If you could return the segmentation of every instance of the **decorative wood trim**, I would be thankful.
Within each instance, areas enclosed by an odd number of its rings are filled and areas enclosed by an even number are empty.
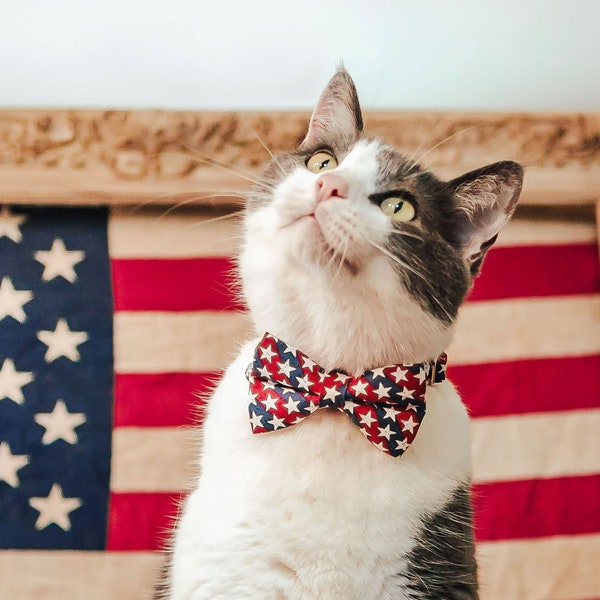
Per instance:
[[[262,163],[269,158],[264,146],[275,152],[295,147],[304,136],[309,114],[304,112],[235,113],[213,112],[32,110],[28,111],[0,111],[0,201],[24,203],[69,204],[137,204],[147,202],[168,205],[184,201],[199,204],[238,204],[240,199],[226,194],[238,194],[247,187]],[[523,198],[524,202],[536,204],[594,204],[600,195],[600,114],[513,114],[372,112],[366,115],[366,131],[369,136],[380,136],[411,156],[422,157],[422,162],[443,177],[449,177],[497,160],[509,159],[521,162],[527,169]]]

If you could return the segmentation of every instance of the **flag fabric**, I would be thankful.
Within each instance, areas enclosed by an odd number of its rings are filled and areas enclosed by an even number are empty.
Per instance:
[[[180,498],[193,479],[197,428],[202,416],[202,399],[241,344],[252,332],[236,293],[232,268],[238,235],[238,218],[210,221],[215,212],[205,209],[173,211],[4,207],[0,213],[0,599],[134,599],[148,597],[163,561],[160,551],[167,543]],[[482,274],[461,313],[456,340],[448,350],[448,375],[460,391],[472,415],[477,550],[483,600],[580,600],[600,597],[600,390],[600,296],[594,220],[550,217],[536,221],[517,215],[491,250]]]

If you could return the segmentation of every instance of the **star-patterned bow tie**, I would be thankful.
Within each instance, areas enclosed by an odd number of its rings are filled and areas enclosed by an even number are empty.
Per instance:
[[[352,377],[338,371],[326,372],[306,355],[267,333],[263,337],[256,348],[253,362],[248,368],[246,373],[250,386],[249,416],[253,433],[270,432],[296,424],[319,408],[334,408],[344,412],[374,446],[394,457],[400,457],[414,440],[425,414],[425,396],[427,384],[440,383],[445,379],[446,355],[442,354],[436,361],[395,365],[369,370],[359,377]]]

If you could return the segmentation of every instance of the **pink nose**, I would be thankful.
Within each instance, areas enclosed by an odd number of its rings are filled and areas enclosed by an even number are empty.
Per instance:
[[[317,182],[317,194],[319,202],[335,197],[342,198],[348,198],[349,184],[345,179],[339,175],[334,173],[324,173],[319,178]]]

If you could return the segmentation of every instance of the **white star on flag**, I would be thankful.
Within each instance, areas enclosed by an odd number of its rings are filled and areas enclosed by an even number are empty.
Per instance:
[[[25,466],[29,463],[29,457],[26,455],[16,455],[12,454],[8,443],[3,441],[4,442],[0,442],[0,481],[4,481],[13,488],[19,487],[19,480],[16,472]]]
[[[417,406],[411,403],[408,403],[406,407],[406,410],[411,410],[415,412],[416,414],[417,410]]]
[[[0,212],[0,238],[5,236],[17,243],[21,242],[22,238],[22,234],[19,228],[28,218],[24,215],[12,214],[5,205]]]
[[[373,370],[371,371],[373,379],[379,378],[383,378],[386,376],[384,372],[384,367],[380,367],[382,368],[371,369]]]
[[[284,351],[282,352],[291,354],[294,356],[296,356],[296,350],[293,348],[291,348],[287,345],[285,345]]]
[[[9,316],[21,323],[25,323],[26,315],[23,309],[23,305],[32,300],[33,296],[32,292],[27,290],[19,291],[15,289],[10,278],[4,277],[0,285],[0,321],[6,317]]]
[[[388,398],[389,396],[388,392],[391,390],[391,387],[384,387],[382,383],[380,381],[378,388],[373,390],[376,395],[377,395],[379,400],[383,398]]]
[[[5,359],[0,370],[0,400],[7,398],[20,405],[24,400],[24,396],[21,388],[31,382],[34,378],[32,372],[19,372],[15,370],[14,362],[10,359]]]
[[[63,356],[77,363],[80,359],[80,355],[77,346],[88,340],[88,334],[84,332],[71,331],[66,320],[60,317],[54,331],[39,331],[37,335],[38,339],[48,346],[45,356],[46,363],[49,363]]]
[[[72,284],[77,279],[77,275],[74,269],[74,266],[85,259],[85,252],[77,250],[71,251],[67,250],[62,239],[58,238],[54,240],[50,251],[37,251],[34,256],[35,260],[44,265],[44,270],[42,276],[43,281],[49,281],[59,276],[61,276]]]
[[[260,349],[262,359],[268,361],[266,362],[270,362],[275,355],[276,357],[276,353],[269,347],[264,347]]]
[[[419,372],[416,376],[420,383],[423,383],[427,378],[427,376],[424,368],[419,368]]]
[[[413,391],[407,387],[403,387],[403,389],[399,392],[399,396],[403,399],[412,399],[413,397]]]
[[[41,530],[54,523],[60,527],[65,531],[69,531],[71,528],[69,513],[82,506],[83,502],[78,498],[65,498],[63,495],[61,485],[54,483],[47,497],[31,497],[29,500],[29,505],[40,513],[35,524],[36,529]]]
[[[396,383],[406,380],[406,376],[408,372],[408,370],[404,369],[405,370],[402,369],[398,366],[395,371],[391,372],[389,376],[393,377]]]
[[[54,410],[50,413],[38,413],[34,415],[34,421],[46,429],[41,442],[46,445],[58,440],[62,439],[70,444],[77,444],[78,438],[74,429],[87,421],[84,413],[69,413],[63,400],[58,400],[55,405]]]
[[[408,420],[402,421],[401,421],[404,430],[408,430],[412,435],[414,428],[418,426],[418,422],[414,420],[412,416],[410,416]]]
[[[363,380],[362,381],[358,381],[350,388],[353,392],[355,395],[366,394],[366,389],[369,383]]]
[[[268,367],[265,365],[266,366],[259,367],[257,370],[263,378],[268,378],[270,374]]]
[[[282,363],[280,363],[278,369],[280,374],[284,375],[289,378],[289,377],[291,373],[295,368],[290,364],[290,359],[285,359],[287,360]]]

